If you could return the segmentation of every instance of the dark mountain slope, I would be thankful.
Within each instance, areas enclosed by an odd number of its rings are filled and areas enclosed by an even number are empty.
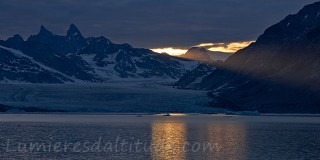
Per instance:
[[[201,82],[200,88],[211,90],[209,94],[212,98],[211,106],[216,107],[222,107],[237,110],[257,110],[262,112],[287,113],[320,113],[320,38],[320,2],[305,6],[298,14],[287,16],[285,19],[269,28],[258,38],[256,42],[234,54]]]

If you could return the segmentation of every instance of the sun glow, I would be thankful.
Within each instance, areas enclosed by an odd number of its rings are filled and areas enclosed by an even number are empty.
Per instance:
[[[242,42],[230,42],[226,43],[222,42],[216,43],[204,43],[193,46],[194,47],[202,47],[207,49],[211,51],[221,52],[230,53],[235,53],[235,52],[248,46],[255,41],[244,41]],[[188,50],[188,49],[177,48],[171,47],[166,47],[164,48],[160,48],[150,49],[153,51],[159,53],[166,53],[173,56],[177,56],[185,54]]]
[[[177,56],[184,54],[187,52],[187,49],[182,49],[170,47],[166,48],[162,48],[150,49],[153,51],[159,53],[166,53],[170,55]]]

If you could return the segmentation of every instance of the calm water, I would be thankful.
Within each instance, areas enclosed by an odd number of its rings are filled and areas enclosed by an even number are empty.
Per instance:
[[[190,159],[320,159],[320,117],[267,116],[247,116],[175,115],[170,117],[156,116],[146,116],[138,117],[133,115],[33,115],[4,114],[0,116],[0,159],[125,159],[183,160]]]

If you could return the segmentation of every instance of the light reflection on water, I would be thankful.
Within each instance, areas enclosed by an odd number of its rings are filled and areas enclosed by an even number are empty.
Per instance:
[[[212,153],[209,153],[208,157],[216,159],[223,159],[236,160],[240,158],[246,159],[246,129],[244,124],[239,123],[233,124],[235,123],[229,124],[230,123],[224,124],[214,123],[216,124],[208,124],[207,130],[208,136],[208,142],[211,143],[217,144],[217,148],[219,148]]]
[[[196,131],[192,126],[188,128],[186,123],[182,121],[174,120],[164,120],[162,121],[156,121],[152,123],[152,143],[154,146],[151,155],[154,160],[183,160],[187,159],[187,155],[186,151],[190,152],[190,157],[198,154],[202,157],[208,159],[225,159],[236,160],[240,158],[240,157],[245,159],[246,147],[246,134],[245,125],[240,123],[235,124],[229,123],[224,124],[214,123],[210,123],[205,126],[200,125]],[[209,144],[215,146],[212,150],[204,147]],[[195,143],[200,144],[200,149],[197,149],[199,145],[195,145]],[[187,135],[191,133],[195,135]],[[196,136],[197,137],[191,138],[190,137]]]
[[[186,124],[181,122],[176,122],[168,121],[170,122],[162,121],[156,121],[152,123],[152,141],[153,147],[151,155],[152,155],[152,159],[157,160],[182,160],[186,159],[186,157],[185,152],[183,147],[184,147],[186,140]]]

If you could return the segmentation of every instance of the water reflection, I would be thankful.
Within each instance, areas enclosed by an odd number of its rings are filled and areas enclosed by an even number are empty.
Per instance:
[[[204,123],[200,125],[198,124],[189,124],[185,121],[172,121],[164,120],[162,121],[155,121],[152,125],[152,143],[153,145],[151,155],[154,160],[184,160],[188,158],[195,159],[228,159],[232,160],[241,159],[245,159],[246,155],[247,146],[246,137],[246,125],[239,123]],[[200,150],[193,151],[192,148],[195,143],[201,144]],[[205,146],[209,145],[213,146],[213,149],[208,148],[204,150]],[[190,144],[187,147],[186,144]],[[198,148],[196,144],[196,148]]]
[[[207,151],[207,158],[210,159],[226,159],[233,160],[242,159],[246,159],[246,146],[247,148],[246,139],[246,128],[244,124],[238,123],[228,123],[224,124],[218,123],[207,124],[208,138],[208,142],[214,144],[216,148],[213,153],[208,153]]]
[[[181,122],[159,121],[157,121],[152,124],[152,145],[153,143],[152,152],[152,158],[155,160],[182,160],[186,159],[186,156],[184,151],[184,147],[186,140],[186,124]]]

